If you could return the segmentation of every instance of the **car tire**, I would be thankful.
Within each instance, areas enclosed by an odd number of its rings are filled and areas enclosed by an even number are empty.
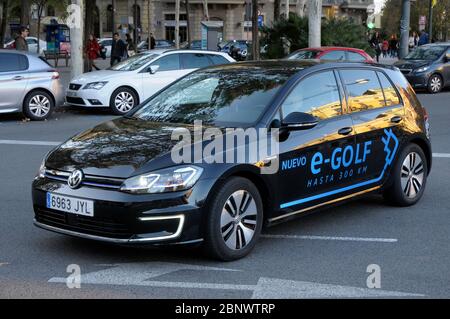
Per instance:
[[[40,90],[36,90],[29,93],[25,98],[23,104],[23,112],[24,116],[34,121],[41,121],[46,119],[50,116],[53,111],[55,107],[55,103],[52,96],[48,93]]]
[[[250,180],[240,177],[232,177],[224,182],[213,195],[208,206],[208,214],[206,222],[204,249],[209,256],[224,261],[230,261],[242,258],[250,253],[254,247],[260,235],[263,222],[263,206],[261,197],[257,188]]]
[[[112,112],[117,115],[123,115],[127,113],[131,110],[138,105],[138,97],[134,90],[124,87],[122,87],[115,90],[112,94],[110,100],[110,107]]]
[[[389,187],[385,189],[383,194],[385,199],[392,205],[404,207],[416,204],[422,196],[425,188],[428,174],[428,167],[426,157],[421,147],[416,144],[411,143],[405,147],[397,161],[391,173],[389,182],[388,183]]]
[[[432,74],[428,80],[427,89],[429,93],[434,94],[441,92],[441,91],[443,88],[443,78],[438,74]]]

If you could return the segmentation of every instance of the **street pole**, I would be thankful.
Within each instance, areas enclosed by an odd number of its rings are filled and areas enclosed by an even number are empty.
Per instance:
[[[83,46],[84,24],[84,17],[83,19],[84,11],[84,0],[73,0],[70,2],[79,8],[72,13],[76,16],[73,23],[70,28],[71,42],[71,79],[82,74],[84,69],[83,56]]]
[[[115,0],[111,0],[112,12],[112,20],[111,18],[112,26],[112,37],[115,32]]]
[[[148,19],[148,49],[150,49],[150,41],[152,30],[152,15],[151,17],[152,11],[152,7],[151,9],[152,4],[152,0],[148,0]]]
[[[190,12],[189,8],[190,4],[189,5],[189,0],[185,0],[186,15],[187,31],[187,35],[188,49],[192,48],[191,47],[191,42],[190,25]]]
[[[259,8],[258,0],[252,0],[252,50],[253,60],[259,60],[259,38],[258,19],[258,6]]]
[[[428,31],[429,37],[428,42],[431,43],[432,43],[433,31],[433,0],[429,0],[429,23]]]
[[[175,45],[176,49],[179,49],[179,24],[180,6],[180,0],[175,0]]]
[[[321,47],[321,26],[322,4],[322,0],[309,0],[308,10],[309,24],[309,47]]]
[[[138,25],[137,22],[138,18],[137,5],[137,0],[134,0],[134,5],[133,16],[134,14],[133,21],[134,25],[133,36],[133,40],[135,48],[137,47],[137,36],[138,34],[137,29]]]
[[[409,34],[410,20],[410,0],[403,0],[402,7],[402,14],[400,24],[400,39],[399,58],[401,59],[405,57],[408,53]]]

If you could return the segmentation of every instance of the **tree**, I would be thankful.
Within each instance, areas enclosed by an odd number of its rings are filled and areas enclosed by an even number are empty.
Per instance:
[[[280,0],[274,0],[274,21],[278,21],[280,17]]]
[[[258,60],[260,59],[259,40],[259,36],[258,15],[258,0],[252,0],[252,55],[254,60]]]
[[[309,0],[308,8],[309,26],[309,47],[319,47],[321,44],[321,22],[322,4],[322,0]]]
[[[295,13],[300,17],[304,17],[305,13],[306,4],[306,0],[297,0],[296,5],[296,9]]]
[[[0,27],[0,46],[3,46],[4,41],[5,37],[6,29],[6,21],[8,16],[9,2],[8,0],[2,0],[0,3],[2,6],[2,13]]]
[[[29,24],[29,13],[30,9],[29,4],[29,0],[21,0],[21,13],[20,24],[23,26],[28,26]]]

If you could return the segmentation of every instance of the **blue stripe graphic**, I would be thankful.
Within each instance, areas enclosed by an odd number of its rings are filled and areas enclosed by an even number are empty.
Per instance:
[[[308,202],[319,199],[325,197],[337,194],[379,182],[381,181],[387,169],[392,163],[395,157],[395,155],[398,149],[399,143],[397,138],[391,129],[385,129],[384,131],[386,135],[381,139],[385,146],[384,151],[386,152],[385,163],[384,167],[379,177],[352,185],[334,190],[324,193],[304,198],[281,204],[280,207],[282,209]],[[393,150],[389,149],[389,143],[391,139],[395,142]]]

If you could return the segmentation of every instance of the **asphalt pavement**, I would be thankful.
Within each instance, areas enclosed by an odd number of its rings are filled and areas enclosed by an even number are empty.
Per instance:
[[[63,107],[46,122],[25,122],[20,115],[0,115],[0,298],[240,298],[371,297],[450,298],[450,251],[449,247],[450,233],[450,141],[450,89],[438,95],[419,93],[419,98],[430,113],[434,159],[433,167],[423,199],[415,207],[397,208],[387,206],[379,196],[371,196],[334,208],[313,214],[264,230],[264,235],[251,255],[241,260],[226,263],[209,260],[197,248],[133,248],[116,246],[58,235],[34,227],[30,190],[32,181],[45,154],[55,145],[75,134],[96,124],[114,118],[105,110],[87,110],[70,107]],[[80,288],[69,288],[66,282],[75,283],[70,276],[78,266],[81,272]],[[374,268],[380,279],[378,288],[369,288]]]

